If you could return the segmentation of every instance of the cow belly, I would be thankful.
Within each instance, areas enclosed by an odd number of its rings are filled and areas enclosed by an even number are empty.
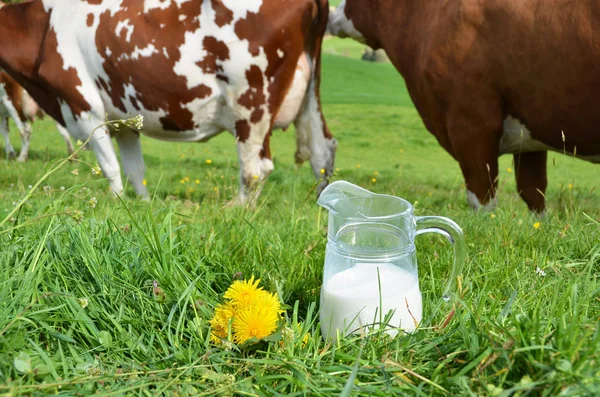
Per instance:
[[[508,116],[504,121],[504,129],[503,134],[500,140],[500,146],[499,150],[500,154],[509,154],[542,151],[551,151],[562,152],[561,150],[550,146],[540,141],[533,139],[530,132],[526,126],[521,123],[518,119]],[[577,154],[576,157],[593,163],[600,163],[600,155],[581,155]]]
[[[510,154],[522,152],[529,152],[553,150],[554,149],[540,141],[536,140],[531,137],[531,132],[518,119],[508,116],[504,121],[504,129],[503,134],[500,140],[500,154]]]
[[[303,105],[311,75],[310,68],[309,59],[307,55],[303,54],[300,58],[296,67],[293,82],[275,119],[275,128],[285,128],[295,121],[302,105]]]

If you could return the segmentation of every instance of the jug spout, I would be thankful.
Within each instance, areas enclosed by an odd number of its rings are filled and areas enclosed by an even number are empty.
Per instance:
[[[363,215],[360,207],[357,207],[357,201],[363,201],[359,199],[369,199],[375,196],[375,194],[365,189],[346,181],[335,181],[327,186],[323,191],[318,199],[317,204],[325,208],[336,215],[343,217],[355,217]]]

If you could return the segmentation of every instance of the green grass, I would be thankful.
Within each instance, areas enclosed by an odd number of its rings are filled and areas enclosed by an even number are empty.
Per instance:
[[[292,161],[295,148],[294,131],[276,132],[272,140],[275,165],[256,210],[224,206],[237,193],[237,158],[233,137],[224,134],[207,144],[179,144],[143,139],[148,185],[154,196],[151,204],[134,199],[131,187],[122,202],[109,196],[105,180],[91,174],[89,164],[96,164],[92,152],[81,153],[80,162],[66,164],[39,187],[19,212],[0,228],[0,394],[127,395],[339,395],[345,390],[354,395],[598,395],[600,391],[600,281],[600,203],[597,166],[556,154],[549,155],[548,215],[542,220],[530,215],[516,193],[510,157],[501,158],[500,207],[493,214],[475,213],[467,207],[459,167],[424,128],[394,67],[326,55],[324,59],[323,98],[327,122],[339,141],[336,178],[350,180],[376,192],[399,195],[414,203],[417,215],[449,216],[464,228],[469,254],[455,302],[435,311],[450,268],[452,250],[442,238],[423,236],[417,239],[420,280],[428,320],[418,332],[391,340],[380,336],[351,337],[329,346],[321,341],[317,313],[325,248],[327,214],[315,205],[314,182],[307,166],[297,169]],[[294,343],[262,345],[258,351],[225,350],[208,343],[208,321],[223,292],[239,274],[247,278],[255,274],[267,290],[277,291],[288,306],[287,322],[304,321]],[[6,215],[56,160],[65,157],[64,147],[50,120],[35,124],[31,162],[0,161],[1,213]],[[307,331],[312,335],[305,348],[300,341]],[[537,266],[547,272],[544,278],[535,273]],[[94,209],[88,202],[93,196],[99,201]]]

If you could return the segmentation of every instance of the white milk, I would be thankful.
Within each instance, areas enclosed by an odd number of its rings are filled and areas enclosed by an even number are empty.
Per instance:
[[[321,303],[320,317],[322,334],[325,339],[335,339],[337,329],[347,334],[369,325],[380,322],[380,314],[384,320],[390,311],[395,311],[388,324],[391,327],[401,328],[410,333],[416,329],[415,321],[420,322],[422,318],[422,298],[419,288],[417,275],[392,264],[384,263],[358,263],[353,267],[333,275],[323,287],[321,295]],[[392,329],[387,332],[394,337],[398,331]],[[384,310],[379,310],[381,301]],[[406,304],[408,300],[408,309]]]

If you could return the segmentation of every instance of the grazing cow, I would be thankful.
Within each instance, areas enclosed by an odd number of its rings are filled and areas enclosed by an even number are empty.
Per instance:
[[[545,205],[544,194],[547,185],[546,168],[548,150],[564,152],[595,163],[600,162],[600,112],[598,108],[598,94],[600,90],[600,30],[595,28],[600,22],[600,2],[593,0],[570,2],[559,0],[484,0],[480,1],[462,0],[345,0],[330,16],[329,30],[335,35],[353,38],[375,48],[383,48],[405,80],[409,93],[426,127],[459,163],[466,181],[468,202],[475,208],[495,206],[499,155],[513,153],[518,191],[532,211],[543,212]]]
[[[9,118],[13,119],[20,133],[22,144],[19,156],[17,161],[25,161],[28,157],[32,129],[31,124],[39,117],[43,117],[43,113],[37,104],[26,91],[7,74],[0,70],[0,132],[5,138],[5,148],[7,157],[15,156],[15,151],[10,141],[9,132]],[[73,153],[74,149],[68,132],[59,124],[57,124],[58,131],[66,142],[69,155]]]
[[[321,42],[328,20],[327,0],[35,0],[0,8],[0,66],[22,84],[45,111],[62,124],[78,139],[85,141],[93,129],[108,119],[125,119],[138,114],[144,116],[144,125],[140,132],[134,127],[108,131],[96,130],[90,141],[101,168],[115,193],[120,194],[123,190],[119,164],[108,132],[112,133],[119,145],[124,171],[139,195],[148,196],[143,181],[144,168],[138,132],[163,140],[197,142],[205,141],[225,130],[234,134],[237,143],[241,183],[239,201],[244,202],[259,191],[260,182],[273,170],[269,142],[272,128],[284,128],[295,122],[297,134],[296,162],[310,160],[314,175],[319,179],[326,175],[318,190],[325,188],[327,177],[332,174],[336,144],[325,123],[319,99]]]

